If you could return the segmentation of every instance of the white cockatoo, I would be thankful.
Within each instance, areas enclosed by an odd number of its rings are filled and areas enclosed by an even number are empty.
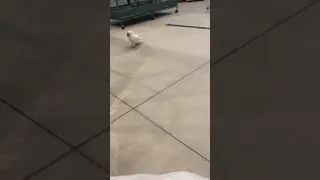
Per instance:
[[[127,32],[127,36],[132,45],[132,47],[133,47],[135,48],[137,44],[141,43],[142,39],[143,38],[139,37],[139,35],[130,30],[128,31]]]

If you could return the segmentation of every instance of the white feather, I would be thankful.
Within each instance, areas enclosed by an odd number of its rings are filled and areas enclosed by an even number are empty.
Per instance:
[[[134,33],[134,32],[129,30],[127,33],[128,38],[134,48],[137,44],[141,43],[142,39],[143,40],[141,37],[140,38],[138,34]]]

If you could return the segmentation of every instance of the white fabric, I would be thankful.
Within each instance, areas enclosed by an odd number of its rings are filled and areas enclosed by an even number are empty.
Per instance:
[[[141,174],[140,174],[125,176],[119,176],[111,177],[111,180],[209,180],[209,179],[201,177],[195,174],[187,172],[174,172],[176,173],[172,173],[160,175]]]

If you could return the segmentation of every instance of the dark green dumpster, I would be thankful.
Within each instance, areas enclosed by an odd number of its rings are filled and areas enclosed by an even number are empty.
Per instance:
[[[141,16],[144,16],[149,15],[154,19],[157,12],[172,8],[176,8],[175,12],[177,13],[178,11],[178,4],[177,0],[111,0],[110,3],[110,19],[120,21],[122,29],[124,29],[124,26],[123,21]]]

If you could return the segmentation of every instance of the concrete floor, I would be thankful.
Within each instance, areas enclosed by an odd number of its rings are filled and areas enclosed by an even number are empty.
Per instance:
[[[111,137],[113,150],[120,149],[117,153],[112,152],[112,175],[144,172],[159,173],[186,169],[208,177],[209,159],[219,172],[211,175],[222,175],[224,180],[245,179],[319,179],[317,166],[309,163],[318,164],[319,112],[319,88],[317,83],[319,75],[319,2],[311,0],[273,0],[267,1],[241,0],[211,1],[211,33],[214,43],[208,44],[209,31],[186,28],[166,27],[165,23],[192,23],[203,26],[208,25],[205,2],[182,3],[179,13],[159,17],[154,21],[145,21],[127,27],[137,32],[147,41],[135,51],[130,48],[123,31],[116,27],[111,27],[111,83]],[[70,180],[107,179],[109,175],[108,132],[106,117],[110,115],[106,110],[109,104],[105,99],[107,79],[109,72],[105,71],[107,55],[105,51],[109,43],[102,38],[109,29],[105,21],[105,10],[108,1],[85,1],[76,6],[72,3],[67,4],[40,2],[35,6],[20,6],[4,1],[1,5],[0,50],[0,179],[11,180]],[[209,90],[209,67],[205,63],[209,61],[209,50],[211,45],[211,76],[210,81],[214,82],[210,96],[214,98],[211,119],[215,156],[210,158],[205,137],[208,120],[206,116]],[[61,7],[66,12],[75,12],[69,14],[56,12]],[[101,2],[107,3],[102,7]]]
[[[211,143],[214,148],[211,165],[216,171],[211,178],[227,180],[242,179],[267,179],[278,180],[289,179],[293,180],[306,179],[319,179],[318,165],[319,161],[319,123],[320,115],[319,110],[320,88],[318,83],[319,75],[319,46],[320,38],[319,34],[320,6],[319,1],[307,0],[296,0],[292,1],[278,0],[262,1],[248,0],[240,1],[227,0],[223,1],[212,1],[213,23],[211,27],[214,41],[212,45],[212,57],[211,76],[212,88],[211,95],[213,99],[211,106],[212,139]]]
[[[111,175],[126,175],[138,173],[147,173],[156,174],[180,171],[190,171],[206,177],[210,177],[210,49],[210,29],[203,29],[166,26],[167,23],[173,24],[205,27],[210,28],[210,11],[206,9],[207,1],[179,4],[179,14],[174,14],[174,8],[158,15],[154,21],[149,20],[130,25],[123,30],[116,26],[112,26],[110,31],[111,47],[110,96],[111,132],[111,150],[110,169]],[[125,33],[129,29],[141,35],[145,42],[136,49],[132,49]]]

